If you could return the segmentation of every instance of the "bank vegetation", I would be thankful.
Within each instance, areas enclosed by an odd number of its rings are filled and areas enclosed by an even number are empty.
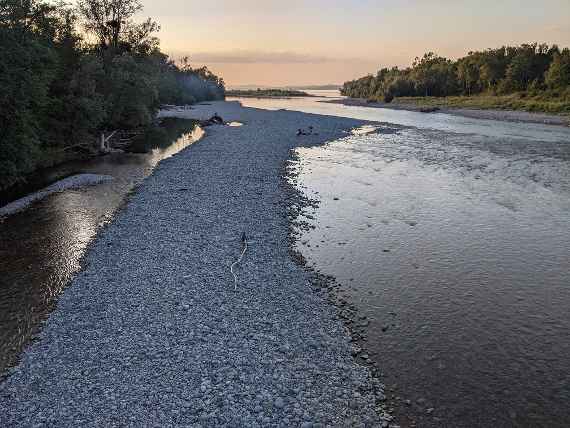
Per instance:
[[[224,81],[205,67],[193,68],[188,59],[176,62],[161,51],[158,36],[160,25],[151,18],[141,19],[142,6],[139,0],[79,0],[74,6],[43,0],[0,0],[0,191],[22,180],[35,169],[79,156],[89,155],[97,146],[100,135],[118,130],[131,130],[150,126],[162,104],[190,104],[205,100],[224,99]]]
[[[570,49],[566,48],[562,49],[555,45],[533,43],[469,52],[466,56],[453,61],[431,52],[415,59],[410,67],[402,69],[397,67],[383,68],[374,75],[370,75],[344,83],[341,92],[345,96],[389,103],[395,100],[402,103],[414,103],[419,105],[457,107],[522,110],[566,114],[570,114]]]

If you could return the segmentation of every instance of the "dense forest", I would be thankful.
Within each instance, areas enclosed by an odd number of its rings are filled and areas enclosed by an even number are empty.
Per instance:
[[[345,83],[341,91],[343,95],[355,98],[364,98],[369,100],[390,102],[397,97],[438,97],[482,95],[503,96],[515,94],[520,98],[531,97],[539,97],[544,100],[556,100],[552,109],[562,112],[570,112],[570,49],[533,43],[472,52],[455,62],[431,52],[426,54],[421,58],[416,58],[411,67],[401,69],[397,67],[381,69],[375,76],[371,75]],[[549,110],[548,105],[544,103],[544,110]]]
[[[159,26],[152,18],[138,22],[135,17],[143,10],[139,0],[79,0],[74,7],[45,0],[0,0],[0,189],[10,186],[35,169],[73,157],[74,153],[87,147],[96,147],[96,139],[101,131],[128,130],[148,126],[152,123],[161,104],[186,104],[213,99],[223,99],[225,90],[223,80],[211,73],[206,67],[192,68],[187,59],[177,64],[160,50],[157,34]]]

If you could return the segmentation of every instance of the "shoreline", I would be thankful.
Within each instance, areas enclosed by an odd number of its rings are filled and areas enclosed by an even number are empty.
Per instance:
[[[344,135],[342,131],[360,125],[363,121],[284,111],[268,111],[244,108],[235,103],[214,103],[191,111],[179,112],[175,115],[199,119],[217,111],[226,119],[244,122],[244,127],[211,127],[206,138],[159,164],[155,172],[142,183],[113,222],[98,235],[85,258],[84,268],[65,291],[37,341],[28,348],[21,361],[0,386],[0,406],[5,424],[64,423],[87,421],[95,425],[113,421],[131,425],[150,423],[237,425],[284,425],[339,424],[390,425],[391,417],[378,412],[378,390],[382,389],[369,370],[353,361],[351,341],[333,306],[307,285],[313,276],[292,259],[289,244],[290,220],[286,214],[291,202],[281,170],[290,158],[292,147],[320,144]],[[228,265],[236,259],[242,231],[253,243],[237,272],[239,282],[235,293]],[[320,136],[295,137],[296,128],[318,123]],[[39,392],[32,386],[38,382],[45,384]]]
[[[228,93],[227,98],[231,99],[227,102],[229,102],[240,99],[241,98],[264,99],[287,99],[308,98],[317,98],[317,96],[308,94],[306,95],[287,96],[255,95],[236,95],[229,94]]]
[[[570,126],[570,117],[545,113],[539,113],[520,111],[506,110],[455,108],[439,108],[439,110],[431,112],[425,113],[427,115],[435,113],[441,113],[476,119],[493,120],[521,123],[529,123],[544,124],[558,126]],[[322,101],[319,102],[351,106],[374,108],[382,108],[396,110],[402,110],[415,112],[419,112],[426,107],[409,104],[388,103],[376,102],[369,103],[366,99],[346,98],[341,99]]]
[[[342,297],[338,292],[341,285],[334,276],[326,275],[310,266],[300,250],[296,249],[295,245],[299,240],[299,233],[310,229],[310,224],[305,220],[301,220],[306,209],[318,208],[321,200],[308,198],[301,190],[294,185],[292,181],[296,180],[299,172],[292,170],[289,165],[286,165],[282,176],[286,182],[285,186],[288,193],[289,205],[288,214],[289,220],[289,248],[291,256],[299,265],[311,275],[310,281],[316,293],[321,295],[336,312],[336,317],[343,322],[353,344],[351,352],[355,360],[369,369],[374,378],[381,380],[380,369],[375,361],[369,357],[366,343],[367,339],[364,329],[356,326],[359,314],[357,308]],[[377,392],[381,402],[390,402],[383,387]]]
[[[4,218],[20,212],[28,208],[37,201],[40,201],[55,193],[59,193],[69,190],[78,190],[86,187],[98,185],[113,180],[113,176],[93,174],[86,173],[75,174],[66,178],[58,180],[42,189],[32,192],[27,195],[6,204],[0,207],[0,222]]]

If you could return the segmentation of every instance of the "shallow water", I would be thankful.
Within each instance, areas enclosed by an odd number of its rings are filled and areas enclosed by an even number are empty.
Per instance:
[[[323,147],[297,149],[297,187],[320,204],[305,220],[316,228],[299,231],[298,248],[311,266],[338,279],[343,299],[357,306],[360,316],[366,316],[369,323],[364,329],[368,351],[381,369],[392,392],[391,402],[403,426],[504,427],[570,427],[570,255],[570,130],[562,127],[511,123],[457,117],[324,104],[315,99],[289,100],[247,100],[242,103],[259,108],[283,108],[393,123],[406,126],[383,125],[376,134],[371,127]]]
[[[523,123],[468,118],[444,113],[432,113],[428,114],[411,111],[341,105],[327,102],[339,97],[333,95],[339,91],[306,91],[318,97],[314,98],[264,99],[243,98],[239,100],[244,106],[272,110],[286,109],[317,114],[347,117],[364,120],[389,123],[434,130],[494,137],[499,138],[514,138],[522,140],[555,142],[570,141],[570,128],[563,126]]]
[[[110,221],[131,190],[154,170],[159,161],[171,156],[199,139],[203,132],[188,121],[184,124],[179,122],[167,128],[167,133],[150,141],[140,141],[135,144],[136,150],[143,153],[118,153],[86,161],[72,162],[42,172],[32,183],[37,186],[44,180],[48,181],[82,173],[109,175],[114,180],[95,186],[53,194],[24,210],[0,221],[0,319],[0,376],[9,365],[15,364],[18,355],[37,331],[42,322],[53,308],[59,295],[80,267],[81,260],[89,243],[93,240],[101,226]]]

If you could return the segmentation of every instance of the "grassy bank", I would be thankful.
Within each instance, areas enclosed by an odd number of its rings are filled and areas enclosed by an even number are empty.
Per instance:
[[[570,116],[570,94],[563,96],[550,96],[546,94],[532,95],[525,93],[516,93],[508,95],[496,95],[457,96],[443,97],[399,97],[394,99],[393,104],[400,105],[413,105],[422,107],[456,108],[510,110],[534,112],[540,112]]]

